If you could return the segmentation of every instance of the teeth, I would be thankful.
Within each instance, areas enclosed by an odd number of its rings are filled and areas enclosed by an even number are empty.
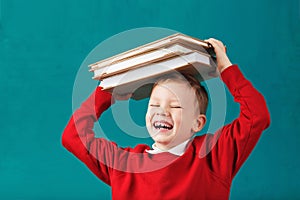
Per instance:
[[[154,127],[157,129],[166,129],[170,130],[174,127],[170,124],[165,122],[161,122],[157,121],[159,122],[154,122]]]

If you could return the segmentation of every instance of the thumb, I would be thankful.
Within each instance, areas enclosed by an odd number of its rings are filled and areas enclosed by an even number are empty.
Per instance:
[[[208,73],[209,76],[214,77],[218,77],[219,76],[219,72],[216,68],[216,70],[209,72]]]

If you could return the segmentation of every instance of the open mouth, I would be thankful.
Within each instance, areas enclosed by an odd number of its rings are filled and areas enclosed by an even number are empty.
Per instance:
[[[164,130],[169,130],[173,129],[173,125],[165,121],[155,121],[153,124],[153,125],[155,129]]]

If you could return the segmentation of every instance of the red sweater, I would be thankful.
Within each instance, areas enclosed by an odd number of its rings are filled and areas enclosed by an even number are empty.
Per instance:
[[[113,199],[228,199],[233,178],[249,155],[257,142],[263,130],[269,126],[270,118],[266,104],[263,97],[242,74],[235,64],[222,72],[221,77],[236,101],[240,104],[240,116],[230,124],[226,125],[220,129],[214,134],[208,134],[195,137],[187,148],[185,153],[181,157],[168,153],[150,154],[145,151],[151,147],[144,145],[139,145],[134,148],[120,148],[114,143],[101,138],[95,138],[93,130],[94,123],[100,116],[111,104],[111,95],[103,91],[98,87],[92,95],[74,113],[64,131],[62,138],[63,145],[71,152],[89,167],[92,172],[103,181],[111,186]]]

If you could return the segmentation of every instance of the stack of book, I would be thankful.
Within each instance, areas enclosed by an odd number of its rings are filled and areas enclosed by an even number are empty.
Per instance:
[[[90,71],[94,73],[93,79],[100,80],[100,86],[105,90],[119,94],[125,94],[132,93],[134,99],[141,99],[149,96],[154,82],[163,75],[176,72],[183,73],[188,73],[192,74],[200,81],[206,80],[215,77],[211,76],[212,72],[216,72],[216,60],[213,48],[208,42],[179,33],[177,33],[161,39],[138,47],[122,53],[89,65]]]

